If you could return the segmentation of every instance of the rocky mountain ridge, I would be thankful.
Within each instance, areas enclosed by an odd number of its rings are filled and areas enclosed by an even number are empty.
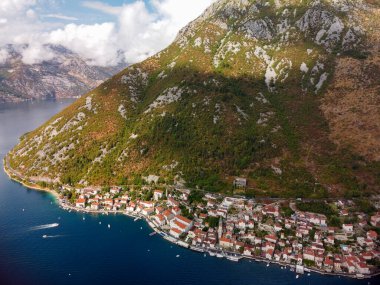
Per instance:
[[[28,100],[52,98],[72,98],[79,97],[100,84],[105,80],[109,78],[126,67],[125,63],[114,67],[106,67],[90,66],[80,56],[61,46],[47,46],[55,54],[53,59],[34,64],[27,64],[23,63],[21,52],[22,47],[18,46],[9,45],[2,49],[7,51],[8,57],[4,63],[0,64],[0,103],[9,102],[18,102]]]
[[[375,75],[366,73],[359,68],[357,80],[366,79],[361,84],[372,90],[372,95],[360,94],[365,100],[349,100],[358,89],[358,82],[351,82],[342,88],[338,85],[349,72],[341,63],[349,60],[373,70],[378,69],[377,50],[379,4],[375,1],[326,0],[322,1],[283,1],[221,0],[216,2],[200,17],[181,30],[173,44],[163,51],[141,63],[132,66],[105,82],[33,132],[25,135],[9,156],[11,166],[25,175],[46,183],[78,185],[98,185],[140,183],[145,176],[154,175],[167,183],[178,182],[212,191],[232,191],[232,179],[237,176],[247,177],[250,185],[242,194],[251,195],[317,198],[335,196],[353,197],[378,192],[380,167],[378,155],[380,151],[378,100],[379,83]],[[363,140],[364,136],[372,136],[373,140]],[[365,105],[355,111],[357,103]],[[367,112],[362,120],[358,113]],[[344,101],[344,106],[337,108]]]

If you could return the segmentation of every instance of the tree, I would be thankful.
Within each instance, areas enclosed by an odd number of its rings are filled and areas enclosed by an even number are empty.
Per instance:
[[[219,223],[219,218],[217,217],[208,216],[205,220],[205,222],[209,224],[209,227],[214,228],[218,227]]]

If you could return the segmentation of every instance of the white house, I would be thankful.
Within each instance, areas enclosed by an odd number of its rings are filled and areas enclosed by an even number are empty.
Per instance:
[[[161,190],[155,190],[153,194],[154,201],[155,199],[156,201],[162,199],[163,195],[164,192]]]
[[[154,208],[144,208],[141,212],[143,215],[148,216],[152,214],[153,212],[154,214]]]
[[[91,205],[91,210],[98,210],[99,208],[99,203],[97,202],[93,202]]]
[[[343,224],[342,227],[344,231],[348,233],[352,233],[353,231],[353,225],[351,224]]]

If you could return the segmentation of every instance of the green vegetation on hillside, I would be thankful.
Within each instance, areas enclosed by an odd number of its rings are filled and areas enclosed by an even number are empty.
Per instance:
[[[36,130],[24,135],[10,155],[11,166],[27,177],[36,177],[71,186],[145,184],[149,175],[159,176],[159,183],[171,184],[176,181],[185,182],[186,186],[212,192],[233,193],[232,180],[236,177],[248,177],[248,187],[241,191],[250,196],[293,197],[318,199],[332,196],[359,197],[377,190],[373,187],[380,171],[380,164],[366,163],[346,149],[339,149],[330,141],[328,123],[320,109],[321,99],[334,73],[335,61],[343,43],[334,43],[334,52],[315,41],[314,29],[303,31],[298,25],[309,9],[321,9],[340,16],[345,23],[349,20],[348,13],[334,12],[328,4],[324,3],[315,8],[310,1],[291,1],[289,6],[277,7],[271,0],[269,5],[257,5],[258,12],[230,4],[233,8],[226,8],[227,2],[223,0],[220,7],[209,17],[201,18],[183,32],[172,45],[158,54],[121,72],[79,100]],[[299,204],[303,208],[333,215],[328,208],[319,205]],[[252,20],[263,20],[270,28],[261,26],[252,31],[245,23]],[[197,193],[190,197],[192,202],[201,202],[201,196]],[[286,33],[276,29],[286,20],[289,27],[284,27]],[[242,5],[253,5],[254,1],[250,1]],[[316,28],[324,23],[316,22]]]

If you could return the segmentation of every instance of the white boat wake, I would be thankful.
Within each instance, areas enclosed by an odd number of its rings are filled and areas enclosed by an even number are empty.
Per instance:
[[[44,235],[41,237],[45,239],[46,238],[54,238],[63,237],[63,235]]]
[[[50,224],[47,224],[33,227],[29,228],[29,231],[34,231],[46,229],[58,227],[59,225],[59,223],[54,223]]]

